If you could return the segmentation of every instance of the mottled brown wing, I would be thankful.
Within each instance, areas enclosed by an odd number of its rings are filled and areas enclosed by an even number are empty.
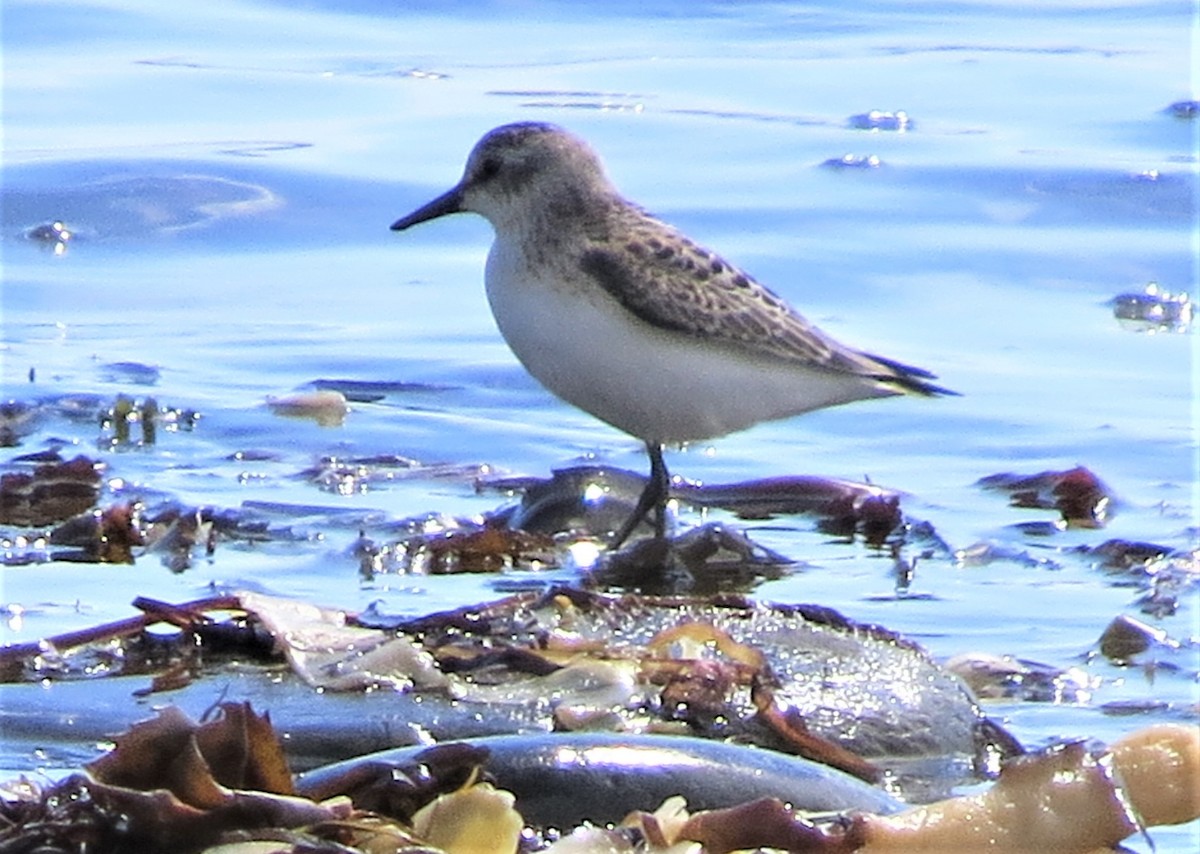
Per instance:
[[[899,391],[930,395],[957,393],[927,381],[937,377],[928,371],[844,346],[814,326],[780,298],[739,269],[636,208],[626,206],[623,226],[629,235],[621,245],[611,246],[611,233],[585,250],[581,259],[583,270],[630,312],[653,326],[723,342],[757,354],[820,368],[872,378]]]
[[[780,298],[728,262],[648,217],[621,246],[611,247],[597,242],[582,254],[582,268],[629,311],[650,325],[720,341],[766,356],[863,375],[891,375],[891,367],[841,345],[815,327]]]

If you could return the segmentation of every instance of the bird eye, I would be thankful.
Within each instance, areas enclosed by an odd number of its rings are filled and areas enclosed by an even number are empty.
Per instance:
[[[500,170],[501,166],[501,162],[498,158],[490,157],[483,160],[478,171],[478,178],[481,180],[487,180],[496,176]]]

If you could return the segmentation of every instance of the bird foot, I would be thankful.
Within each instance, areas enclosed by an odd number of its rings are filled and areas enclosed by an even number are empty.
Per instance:
[[[687,589],[690,585],[687,571],[680,566],[672,540],[666,537],[649,537],[640,539],[621,549],[607,552],[590,579],[591,584],[604,588],[614,588],[637,591],[642,593],[666,595]]]

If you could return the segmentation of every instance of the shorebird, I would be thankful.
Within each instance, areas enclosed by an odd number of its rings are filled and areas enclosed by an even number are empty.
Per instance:
[[[664,445],[715,438],[762,422],[863,399],[905,394],[954,394],[930,381],[937,378],[928,371],[845,346],[823,332],[746,273],[622,197],[605,175],[600,159],[585,141],[553,124],[526,122],[503,125],[485,134],[470,152],[462,179],[448,191],[391,225],[397,231],[449,214],[471,211],[486,218],[496,234],[486,262],[486,294],[500,332],[523,366],[554,395],[645,443],[651,474],[630,518],[611,537],[609,548],[618,548],[653,509],[656,538],[663,539],[670,477],[662,455]]]

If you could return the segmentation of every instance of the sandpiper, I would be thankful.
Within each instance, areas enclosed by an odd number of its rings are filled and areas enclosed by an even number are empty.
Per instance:
[[[597,155],[585,141],[552,124],[524,122],[501,126],[487,133],[470,152],[462,179],[447,192],[392,224],[396,231],[451,213],[474,212],[489,220],[496,234],[486,264],[486,292],[495,320],[508,345],[527,370],[555,395],[644,442],[651,460],[651,475],[630,518],[611,537],[610,548],[618,548],[653,508],[657,538],[663,538],[670,479],[661,453],[664,445],[718,437],[762,422],[857,400],[902,394],[953,394],[932,382],[932,373],[841,345],[747,274],[621,196],[607,178]]]

